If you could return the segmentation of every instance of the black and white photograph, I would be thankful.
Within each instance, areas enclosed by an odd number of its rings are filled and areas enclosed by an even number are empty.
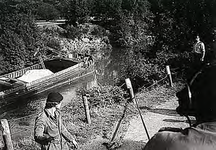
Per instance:
[[[216,150],[216,0],[0,0],[0,150]]]

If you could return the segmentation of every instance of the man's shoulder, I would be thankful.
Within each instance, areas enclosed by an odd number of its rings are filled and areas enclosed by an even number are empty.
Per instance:
[[[43,111],[39,113],[38,114],[36,118],[36,119],[40,119],[45,118],[47,117],[45,111]]]
[[[204,46],[204,41],[203,43],[201,40],[200,45]]]
[[[156,133],[156,137],[159,138],[163,138],[169,140],[169,139],[174,140],[181,140],[185,138],[186,139],[187,137],[187,140],[192,141],[194,140],[193,137],[201,137],[198,139],[202,139],[202,137],[204,138],[208,136],[209,137],[214,138],[216,141],[216,132],[208,131],[210,130],[205,130],[199,127],[190,127],[183,129],[179,129],[179,131],[175,130],[165,130],[161,132]]]
[[[184,150],[192,149],[196,149],[196,147],[200,149],[201,148],[209,148],[209,150],[213,150],[212,147],[216,145],[216,133],[214,133],[197,128],[193,127],[188,127],[190,128],[185,128],[184,130],[174,131],[168,130],[164,130],[155,134],[147,144],[145,149],[143,150],[167,150],[165,149],[173,150],[177,150],[186,149]]]
[[[195,46],[205,45],[204,44],[204,42],[200,41],[196,43],[195,42]]]

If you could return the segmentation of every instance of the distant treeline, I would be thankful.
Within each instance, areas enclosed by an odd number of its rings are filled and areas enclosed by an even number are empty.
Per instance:
[[[43,41],[40,40],[40,34],[34,24],[35,19],[53,20],[58,19],[66,19],[67,23],[65,29],[72,26],[76,28],[78,24],[89,23],[96,24],[111,32],[109,39],[113,46],[124,48],[128,52],[127,63],[122,67],[124,75],[122,77],[131,77],[136,83],[150,83],[161,78],[164,74],[164,66],[168,63],[171,67],[185,69],[190,65],[192,47],[196,35],[199,34],[202,41],[206,44],[208,56],[214,56],[214,49],[212,46],[215,34],[216,12],[216,1],[204,0],[0,0],[0,33],[1,31],[0,40],[0,68],[1,72],[6,72],[32,64],[35,61],[32,54],[37,47],[43,47]],[[154,42],[148,42],[150,36]]]

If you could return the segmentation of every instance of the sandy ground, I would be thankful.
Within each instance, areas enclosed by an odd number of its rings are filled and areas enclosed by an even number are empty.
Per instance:
[[[143,117],[150,137],[152,137],[160,128],[165,127],[175,127],[184,128],[189,126],[187,122],[185,117],[182,117],[177,114],[175,110],[178,105],[177,99],[174,95],[169,96],[165,96],[169,98],[165,99],[158,93],[157,94],[158,98],[150,99],[149,100],[155,101],[153,105],[147,105],[146,103],[142,103],[141,109],[143,113],[142,114]],[[121,129],[125,133],[119,133],[116,135],[121,136],[122,136],[123,140],[120,147],[115,150],[141,150],[143,149],[146,142],[148,142],[148,139],[146,134],[141,120],[139,115],[137,115],[131,118],[129,117],[125,124],[120,126],[125,128],[125,130]],[[83,145],[80,145],[79,149],[77,150],[107,150],[107,147],[102,143],[109,143],[109,139],[103,138],[100,136],[96,137],[95,137],[87,143]],[[64,97],[64,104],[67,104],[70,100],[73,92],[69,90],[67,90],[63,92],[62,93]],[[26,127],[22,119],[19,123],[23,123],[21,124],[25,126],[20,126],[19,128],[26,128],[27,130],[27,125]],[[12,132],[18,131],[17,126],[13,128]],[[146,95],[146,93],[144,93],[139,96],[143,99],[145,99],[146,98],[142,95]],[[131,111],[136,111],[136,110],[132,108]],[[162,101],[158,99],[160,98],[161,96]],[[21,130],[25,133],[24,129]],[[166,93],[163,90],[162,93]],[[21,133],[17,133],[18,136]],[[34,124],[33,120],[31,123]],[[153,93],[155,93],[154,90]],[[115,139],[119,139],[119,137],[118,138]],[[145,107],[148,106],[150,107]],[[114,127],[113,130],[115,129]]]
[[[148,111],[142,114],[150,137],[152,137],[160,128],[165,127],[175,127],[184,128],[190,126],[187,122],[186,118],[178,115],[175,110],[178,105],[177,99],[174,97],[172,97],[165,102],[148,109]],[[139,115],[136,116],[130,119],[129,123],[128,128],[123,138],[123,142],[120,148],[115,149],[117,150],[141,150],[143,149],[146,142],[148,142],[148,138],[143,126],[141,119]],[[99,137],[90,142],[90,143],[81,148],[83,150],[107,150],[107,148],[101,143],[106,143],[107,141]]]
[[[165,127],[175,127],[184,128],[189,126],[189,124],[185,121],[187,121],[185,117],[182,117],[177,114],[175,110],[175,109],[178,105],[177,100],[173,98],[166,101],[166,102],[160,105],[154,107],[150,109],[149,110],[147,113],[145,113],[142,115],[144,119],[147,129],[148,132],[150,137],[152,137],[160,128]],[[126,140],[140,141],[147,142],[148,140],[148,138],[141,120],[140,116],[136,116],[130,120],[130,124],[127,132],[124,138]]]

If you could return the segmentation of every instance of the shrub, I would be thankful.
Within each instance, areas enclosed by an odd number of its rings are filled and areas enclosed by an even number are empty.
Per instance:
[[[5,73],[20,69],[26,66],[30,66],[31,65],[37,61],[37,59],[35,59],[33,55],[37,46],[41,44],[40,36],[38,31],[34,23],[34,19],[30,14],[18,13],[17,14],[16,10],[11,10],[11,6],[7,4],[3,4],[0,2],[1,7],[5,9],[0,9],[0,33],[1,31],[0,39],[0,43],[1,65],[0,67],[1,73]],[[7,64],[7,67],[3,66]]]
[[[52,5],[48,3],[40,3],[37,9],[37,15],[38,19],[44,19],[48,21],[49,20],[58,19],[60,16],[60,12]]]
[[[67,31],[66,37],[71,39],[80,38],[82,34],[81,30],[79,28],[75,27],[72,25],[67,25],[66,29]]]
[[[87,94],[89,99],[90,107],[105,107],[109,105],[111,105],[115,103],[119,103],[118,104],[124,101],[126,99],[124,98],[126,93],[120,87],[116,86],[104,86],[100,88],[98,87],[96,87],[89,90],[81,89],[77,92],[81,95],[83,94]]]

